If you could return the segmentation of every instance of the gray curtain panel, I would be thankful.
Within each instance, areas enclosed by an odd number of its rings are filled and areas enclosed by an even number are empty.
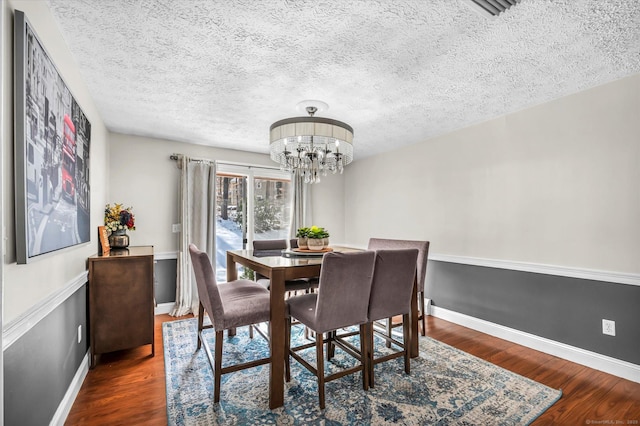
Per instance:
[[[202,251],[206,252],[210,259],[215,259],[215,223],[216,219],[215,208],[216,199],[215,197],[216,167],[214,162],[197,160],[193,160],[186,156],[181,157],[181,177],[180,216],[182,227],[178,259],[175,307],[170,314],[174,316],[181,316],[190,313],[197,315],[199,302],[195,280],[189,254],[189,244],[193,243]]]
[[[292,205],[290,224],[290,237],[295,238],[297,229],[301,227],[307,227],[312,225],[310,185],[305,183],[301,173],[299,170],[295,170],[292,174],[291,185],[292,185],[291,198],[291,207]]]

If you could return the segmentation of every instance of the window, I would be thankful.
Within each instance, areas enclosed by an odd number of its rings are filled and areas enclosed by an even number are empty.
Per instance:
[[[285,239],[289,237],[289,228],[291,207],[290,202],[291,183],[289,174],[275,169],[256,167],[218,164],[216,181],[216,245],[217,249],[216,264],[217,280],[226,280],[226,250],[251,248],[254,240],[275,239]]]

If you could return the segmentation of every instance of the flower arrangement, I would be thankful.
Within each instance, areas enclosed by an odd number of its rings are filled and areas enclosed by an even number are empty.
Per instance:
[[[132,207],[125,208],[122,204],[117,203],[112,206],[111,204],[107,204],[105,208],[105,216],[104,220],[105,226],[111,233],[119,230],[135,230],[135,217],[132,211]]]

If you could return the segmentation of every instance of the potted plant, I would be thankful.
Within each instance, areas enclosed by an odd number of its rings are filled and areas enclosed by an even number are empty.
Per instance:
[[[319,251],[325,249],[323,248],[328,247],[328,240],[329,234],[323,227],[312,226],[307,233],[308,243],[309,250]]]
[[[303,249],[307,249],[308,247],[308,238],[309,228],[305,227],[302,227],[297,230],[296,235],[298,244],[298,248]]]

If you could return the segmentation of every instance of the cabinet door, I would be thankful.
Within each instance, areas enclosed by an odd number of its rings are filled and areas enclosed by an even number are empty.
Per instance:
[[[146,344],[153,343],[153,257],[135,257],[93,262],[90,283],[91,324],[93,337],[94,353],[102,353],[131,348]]]

